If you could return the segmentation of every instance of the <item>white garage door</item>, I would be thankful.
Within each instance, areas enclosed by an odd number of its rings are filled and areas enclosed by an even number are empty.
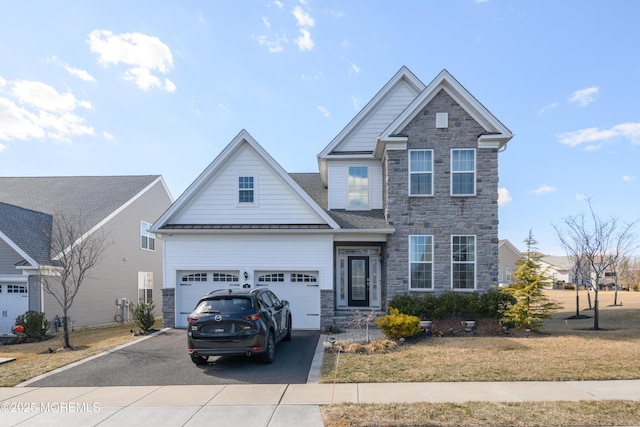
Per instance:
[[[199,272],[178,272],[178,279],[176,293],[176,303],[178,315],[176,319],[176,327],[187,327],[187,317],[193,310],[199,299],[208,293],[217,289],[240,287],[239,277],[237,271],[233,272],[223,271],[201,271]]]
[[[0,286],[0,335],[10,334],[12,328],[15,324],[15,321],[18,316],[25,313],[28,309],[28,288],[26,284],[14,283],[2,283]]]
[[[320,292],[317,272],[268,272],[264,271],[255,273],[257,287],[269,287],[279,299],[289,301],[290,308],[292,313],[294,329],[303,329],[316,330],[320,329]]]

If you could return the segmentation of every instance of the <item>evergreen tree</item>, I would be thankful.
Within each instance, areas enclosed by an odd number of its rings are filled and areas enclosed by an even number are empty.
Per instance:
[[[525,329],[538,330],[542,324],[542,320],[550,316],[551,312],[561,308],[558,304],[550,300],[542,291],[544,287],[552,284],[552,278],[547,275],[547,269],[542,269],[540,262],[542,255],[535,251],[536,242],[530,230],[528,238],[524,241],[528,247],[524,257],[516,262],[517,270],[513,275],[510,286],[501,290],[506,293],[511,294],[517,302],[509,306],[503,311],[502,321],[506,324]]]

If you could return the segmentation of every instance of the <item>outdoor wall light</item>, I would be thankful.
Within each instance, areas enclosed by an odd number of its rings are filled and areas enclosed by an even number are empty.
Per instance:
[[[248,279],[248,271],[247,273],[245,270],[244,275],[245,280]]]

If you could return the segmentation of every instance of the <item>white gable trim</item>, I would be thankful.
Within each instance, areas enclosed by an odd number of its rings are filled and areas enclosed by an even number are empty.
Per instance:
[[[8,245],[28,262],[33,266],[38,266],[39,264],[35,262],[33,258],[32,258],[20,247],[14,242],[10,239],[1,231],[0,232],[0,239],[4,241]]]
[[[380,140],[386,140],[401,131],[415,116],[420,111],[443,89],[472,117],[485,129],[488,135],[483,135],[479,137],[480,148],[488,148],[496,146],[501,149],[514,135],[444,68],[438,75],[405,110],[380,136]]]
[[[160,234],[164,233],[168,233],[168,230],[161,230],[163,226],[169,224],[171,220],[181,208],[187,205],[190,201],[208,181],[211,176],[245,143],[254,149],[258,154],[279,176],[288,185],[308,204],[315,213],[333,229],[339,229],[340,227],[291,177],[244,128],[239,133],[170,207],[151,227],[150,231]],[[176,230],[171,230],[172,233]]]

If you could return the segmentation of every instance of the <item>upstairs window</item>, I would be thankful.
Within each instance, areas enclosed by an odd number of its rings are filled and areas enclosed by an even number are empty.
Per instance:
[[[144,249],[154,251],[155,249],[155,234],[148,231],[151,226],[150,222],[140,221],[141,248]]]
[[[349,167],[348,190],[348,208],[366,208],[369,204],[368,167]]]
[[[409,194],[412,196],[428,196],[433,195],[433,150],[411,150],[409,153],[409,179],[410,183]]]
[[[238,185],[239,193],[239,197],[238,199],[239,203],[254,203],[254,177],[250,176],[240,176],[239,179],[239,187]]]
[[[455,196],[470,196],[475,195],[475,149],[455,149],[451,151],[451,194]]]
[[[476,254],[475,236],[452,236],[452,288],[459,290],[471,290],[475,289],[475,276]]]

